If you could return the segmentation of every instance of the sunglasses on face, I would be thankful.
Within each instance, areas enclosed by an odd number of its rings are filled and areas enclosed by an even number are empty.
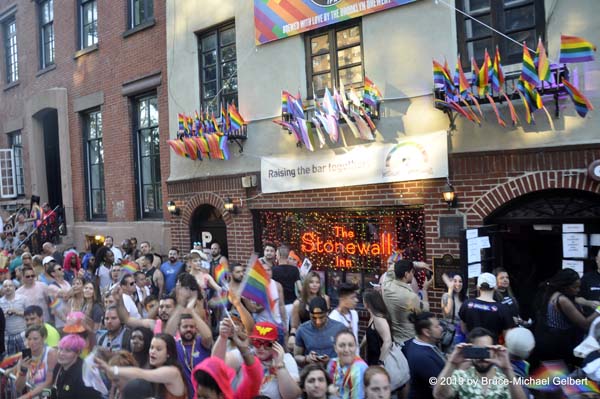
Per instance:
[[[132,282],[128,283],[129,286],[131,286],[135,285],[135,282]]]
[[[32,275],[25,275],[24,278],[33,278],[36,276]]]
[[[268,349],[272,348],[273,344],[274,343],[270,341],[266,341],[254,340],[252,343],[255,348],[259,348],[263,347],[267,349]]]

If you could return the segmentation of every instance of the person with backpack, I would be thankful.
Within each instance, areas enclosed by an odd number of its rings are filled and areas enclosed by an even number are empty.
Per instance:
[[[107,331],[99,337],[97,344],[99,346],[107,349],[113,352],[120,350],[125,350],[130,351],[130,346],[131,330],[124,325],[119,318],[117,307],[110,307],[106,309],[105,314],[104,323]]]

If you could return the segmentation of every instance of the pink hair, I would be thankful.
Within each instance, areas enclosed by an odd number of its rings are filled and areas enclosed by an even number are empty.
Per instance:
[[[72,271],[76,273],[81,267],[81,262],[77,253],[71,251],[66,254],[63,264],[63,269],[66,271]],[[71,261],[74,256],[76,259],[76,263],[75,270],[72,270],[72,268]]]
[[[58,346],[59,349],[65,349],[77,352],[81,352],[86,346],[86,342],[83,338],[78,335],[74,334],[69,334],[62,338],[59,343]]]

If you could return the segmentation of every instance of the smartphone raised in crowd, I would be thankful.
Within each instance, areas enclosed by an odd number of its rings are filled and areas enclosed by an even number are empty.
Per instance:
[[[22,359],[31,358],[32,356],[32,352],[30,348],[26,348],[21,351]]]
[[[467,347],[463,348],[462,353],[465,358],[472,359],[489,359],[490,357],[490,353],[488,348],[484,347],[474,347],[470,346],[472,347]]]

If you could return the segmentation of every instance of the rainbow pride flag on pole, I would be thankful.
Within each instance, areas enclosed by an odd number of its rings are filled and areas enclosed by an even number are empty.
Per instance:
[[[220,263],[215,267],[214,272],[214,277],[216,282],[220,285],[222,285],[227,275],[227,271],[225,265],[221,263]]]
[[[369,78],[365,76],[364,81],[364,85],[363,100],[365,104],[375,107],[377,103],[382,100],[382,95],[380,91],[377,87]]]
[[[135,262],[124,259],[121,262],[121,267],[123,271],[127,273],[132,274],[140,270],[139,265]]]
[[[527,82],[535,87],[539,84],[539,79],[537,71],[533,60],[531,56],[527,47],[526,42],[523,42],[523,63],[521,75],[520,80]]]
[[[257,255],[253,255],[248,262],[248,268],[240,289],[240,296],[251,300],[264,307],[268,312],[272,312],[273,306],[273,301],[270,296],[269,291],[269,284],[270,280],[260,260]]]
[[[565,35],[561,35],[561,42],[559,59],[559,63],[573,63],[590,61],[594,61],[594,53],[597,47],[590,42],[580,37]]]
[[[565,79],[563,78],[562,82],[564,86],[572,100],[575,106],[576,111],[582,118],[586,116],[589,111],[594,109],[592,105],[588,99],[573,85]]]

